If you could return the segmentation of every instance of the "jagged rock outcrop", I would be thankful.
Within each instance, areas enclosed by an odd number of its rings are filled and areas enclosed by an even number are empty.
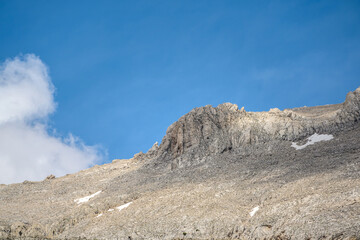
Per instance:
[[[246,112],[244,108],[239,109],[235,104],[225,103],[215,107],[207,106],[194,109],[169,127],[160,145],[156,142],[147,153],[138,153],[130,160],[115,160],[111,163],[95,167],[62,177],[50,176],[42,182],[27,181],[19,184],[0,185],[0,239],[350,239],[360,239],[360,88],[347,95],[344,103],[331,105],[280,110],[275,108],[267,112]]]
[[[231,150],[240,150],[246,148],[250,145],[272,142],[282,140],[293,141],[301,139],[314,133],[338,132],[351,127],[360,120],[360,87],[358,89],[347,94],[345,102],[341,104],[330,105],[315,107],[306,107],[291,109],[285,109],[283,112],[278,109],[272,109],[268,112],[247,112],[243,109],[239,110],[236,104],[227,103],[221,104],[215,108],[210,105],[194,109],[169,127],[159,149],[161,162],[165,159],[173,161],[173,167],[181,166],[185,164],[192,164],[197,161],[200,163],[204,156],[223,152]]]

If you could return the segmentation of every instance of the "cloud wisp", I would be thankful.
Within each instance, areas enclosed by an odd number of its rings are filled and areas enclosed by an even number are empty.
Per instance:
[[[60,176],[81,170],[102,161],[103,155],[97,146],[86,146],[79,138],[75,137],[71,134],[64,138],[52,136],[48,132],[55,131],[46,124],[47,117],[56,110],[56,106],[53,95],[54,89],[46,65],[35,55],[30,54],[21,57],[17,57],[6,61],[0,66],[0,183],[11,183],[20,182],[26,180],[41,180],[50,174]]]

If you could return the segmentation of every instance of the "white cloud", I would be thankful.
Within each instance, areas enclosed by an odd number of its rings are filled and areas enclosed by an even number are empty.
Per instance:
[[[53,86],[47,72],[47,68],[41,61],[39,58],[33,55],[27,55],[22,58],[16,58],[12,60],[8,60],[0,67],[0,124],[10,121],[15,121],[32,120],[38,118],[42,118],[53,112],[55,108],[55,104],[53,100]]]
[[[7,183],[20,182],[26,180],[41,180],[51,173],[58,177],[66,174],[75,172],[88,167],[97,162],[101,161],[102,155],[97,147],[91,146],[87,146],[80,140],[70,134],[65,138],[56,137],[49,135],[49,129],[46,123],[47,116],[54,111],[56,107],[53,97],[54,88],[48,74],[47,68],[39,58],[33,55],[25,55],[25,56],[6,61],[0,68],[0,183]]]

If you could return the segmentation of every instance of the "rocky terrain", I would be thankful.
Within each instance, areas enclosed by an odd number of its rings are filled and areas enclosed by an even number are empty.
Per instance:
[[[248,112],[234,104],[225,103],[215,107],[207,106],[194,109],[169,127],[160,145],[156,144],[146,153],[140,153],[127,160],[115,160],[109,164],[98,166],[59,178],[51,176],[40,182],[25,182],[18,184],[0,185],[0,239],[360,239],[360,88],[347,94],[345,103],[331,105],[280,110],[272,109],[268,112]]]

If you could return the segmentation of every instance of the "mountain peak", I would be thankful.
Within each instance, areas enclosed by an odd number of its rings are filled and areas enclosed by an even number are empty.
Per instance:
[[[156,143],[145,153],[139,153],[129,160],[115,160],[111,163],[93,167],[77,173],[55,178],[51,176],[40,182],[27,181],[21,184],[0,185],[0,239],[186,239],[357,239],[360,235],[360,157],[360,110],[360,89],[347,94],[345,102],[340,104],[279,110],[275,108],[267,112],[247,112],[230,103],[221,104],[217,107],[207,106],[193,109],[169,127],[160,145]]]
[[[182,157],[182,161],[190,161],[201,162],[203,157],[210,154],[222,153],[226,151],[239,151],[252,145],[261,144],[267,144],[278,141],[292,141],[302,139],[316,133],[332,133],[352,127],[356,122],[360,120],[360,87],[353,92],[349,92],[344,103],[330,105],[289,109],[282,111],[276,108],[270,109],[270,112],[245,112],[244,108],[239,110],[238,105],[230,103],[223,103],[214,108],[210,105],[193,109],[187,114],[183,116],[169,127],[158,149],[158,161],[171,161],[179,162],[178,157]]]

